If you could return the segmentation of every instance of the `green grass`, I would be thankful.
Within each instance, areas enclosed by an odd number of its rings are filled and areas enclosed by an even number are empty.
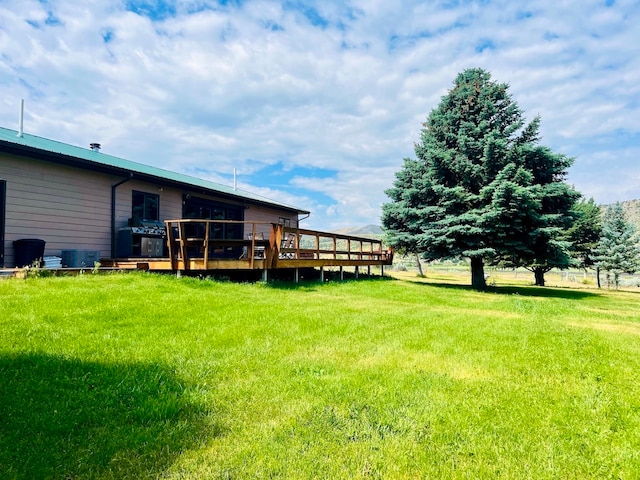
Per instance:
[[[640,293],[500,285],[484,293],[456,284],[381,279],[307,284],[235,284],[144,274],[40,278],[0,281],[0,478],[170,478],[174,479],[247,478],[613,478],[640,478]]]

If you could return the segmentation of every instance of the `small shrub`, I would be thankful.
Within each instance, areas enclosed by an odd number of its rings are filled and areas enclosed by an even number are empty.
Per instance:
[[[41,262],[38,258],[32,262],[32,264],[24,267],[21,272],[18,276],[20,278],[34,278],[49,277],[54,276],[54,272],[41,268]]]

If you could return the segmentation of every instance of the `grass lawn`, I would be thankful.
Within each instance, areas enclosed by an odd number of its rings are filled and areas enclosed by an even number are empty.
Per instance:
[[[504,478],[508,479],[609,478],[634,479],[640,478],[640,293],[503,285],[481,293],[446,280],[420,281],[379,279],[305,284],[236,284],[140,273],[0,281],[0,479],[132,478],[195,479],[290,478]]]

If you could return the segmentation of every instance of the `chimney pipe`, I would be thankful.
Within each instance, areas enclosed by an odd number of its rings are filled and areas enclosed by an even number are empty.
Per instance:
[[[99,152],[101,147],[101,144],[99,143],[91,143],[90,146],[91,150],[97,152]]]
[[[23,137],[23,133],[24,115],[24,99],[21,99],[20,109],[19,118],[19,126],[18,137],[21,138]]]

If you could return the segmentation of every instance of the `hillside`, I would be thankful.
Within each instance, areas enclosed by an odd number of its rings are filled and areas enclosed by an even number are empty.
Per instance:
[[[637,230],[640,231],[640,199],[639,199],[620,202],[622,206],[626,216],[627,221],[635,225]]]
[[[383,234],[381,227],[377,225],[368,225],[360,227],[349,227],[340,229],[335,232],[336,233],[353,236],[359,236],[369,238],[380,238]]]

